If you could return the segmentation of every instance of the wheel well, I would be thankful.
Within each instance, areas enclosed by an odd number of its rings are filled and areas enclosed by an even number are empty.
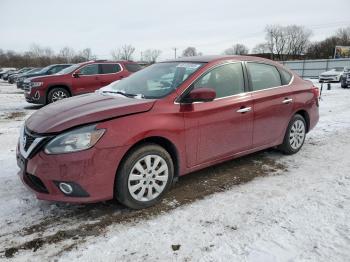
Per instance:
[[[155,137],[150,137],[143,139],[139,141],[130,148],[123,157],[120,163],[122,163],[130,151],[136,147],[146,143],[153,143],[158,145],[164,148],[170,155],[172,159],[174,166],[174,177],[178,178],[179,174],[179,158],[177,150],[175,146],[172,142],[165,138],[164,137],[154,136]]]
[[[62,88],[68,91],[69,95],[72,96],[72,94],[69,87],[68,87],[64,85],[53,85],[55,86],[50,86],[47,91],[46,95],[46,99],[48,99],[48,96],[49,92],[55,88]]]
[[[310,121],[309,114],[308,115],[307,111],[303,110],[300,110],[295,113],[298,114],[302,116],[305,120],[306,124],[306,130],[307,128],[306,132],[310,131],[309,130],[310,125]]]

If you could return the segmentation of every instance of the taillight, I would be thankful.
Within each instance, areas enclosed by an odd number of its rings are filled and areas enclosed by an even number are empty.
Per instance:
[[[316,105],[319,106],[320,95],[320,91],[318,87],[313,86],[312,91],[314,95],[314,96],[316,99]]]
[[[313,87],[312,89],[313,93],[317,99],[318,100],[319,100],[320,92],[319,93],[319,88],[314,86]]]

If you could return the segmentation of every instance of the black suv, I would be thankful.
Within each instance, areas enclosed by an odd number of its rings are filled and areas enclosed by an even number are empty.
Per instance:
[[[54,64],[43,68],[39,71],[34,73],[28,74],[17,79],[16,85],[17,83],[17,88],[22,89],[24,89],[23,83],[26,78],[41,76],[48,75],[52,75],[57,73],[63,69],[68,67],[72,65],[70,64]]]

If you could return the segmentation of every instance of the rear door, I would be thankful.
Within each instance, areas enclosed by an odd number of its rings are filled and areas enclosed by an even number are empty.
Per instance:
[[[216,100],[209,102],[197,103],[193,103],[188,111],[184,111],[184,115],[186,132],[186,154],[189,161],[188,166],[198,165],[225,158],[234,154],[251,148],[252,142],[253,113],[252,108],[251,94],[245,92],[245,85],[244,74],[242,64],[240,62],[221,65],[211,70],[198,79],[190,88],[203,88],[207,87],[215,90],[217,95]]]
[[[93,92],[101,87],[100,73],[100,69],[98,64],[88,64],[75,71],[79,71],[79,76],[75,77],[73,75],[75,74],[72,74],[72,89],[74,94],[76,95]]]
[[[274,144],[284,136],[285,131],[290,119],[293,109],[293,96],[291,86],[286,83],[291,81],[292,76],[287,72],[283,72],[284,76],[274,65],[256,62],[247,62],[246,65],[248,73],[250,86],[252,93],[252,97],[254,104],[254,116],[253,139],[253,148]]]
[[[100,69],[101,73],[99,77],[100,79],[101,87],[105,86],[113,82],[121,79],[125,77],[126,76],[121,64],[117,63],[102,63],[104,64],[100,64]]]

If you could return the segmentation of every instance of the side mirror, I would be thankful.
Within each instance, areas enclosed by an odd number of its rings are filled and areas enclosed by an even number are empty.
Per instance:
[[[73,74],[73,77],[78,78],[80,77],[81,73],[78,69],[77,72],[76,70]]]
[[[200,88],[193,89],[183,100],[184,103],[202,102],[206,102],[213,101],[216,97],[216,93],[214,89],[205,87],[198,87]]]

